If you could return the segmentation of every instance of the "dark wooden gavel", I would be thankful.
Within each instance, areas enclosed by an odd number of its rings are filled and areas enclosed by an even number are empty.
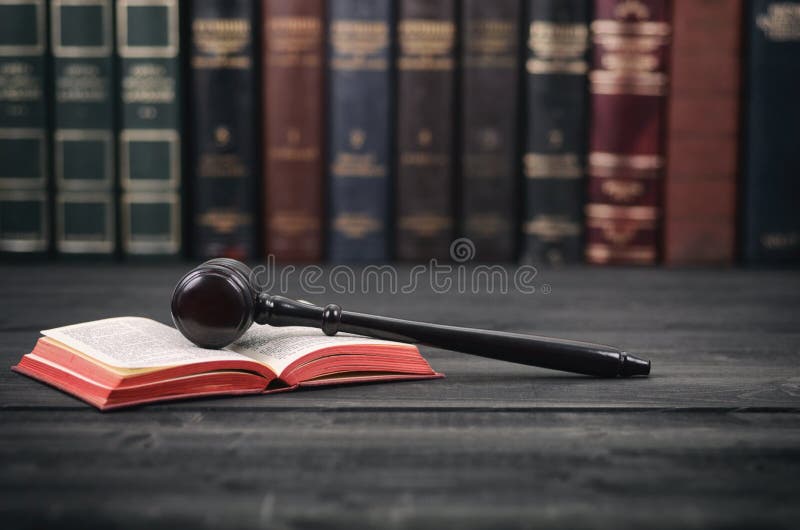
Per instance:
[[[431,346],[499,360],[595,376],[607,377],[649,375],[651,363],[609,346],[529,335],[466,328],[410,321],[345,311],[335,303],[322,307],[262,292],[253,286],[251,270],[242,263],[232,259],[218,258],[207,261],[189,272],[178,282],[172,295],[171,310],[174,323],[184,336],[197,345],[206,348],[221,348],[241,337],[253,322],[275,326],[302,326],[318,328],[331,337],[340,331],[382,339]]]

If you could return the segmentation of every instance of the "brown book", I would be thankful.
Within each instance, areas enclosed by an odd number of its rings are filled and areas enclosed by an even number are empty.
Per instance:
[[[73,395],[102,410],[170,400],[223,395],[266,394],[304,387],[351,383],[440,378],[420,354],[416,346],[349,335],[329,337],[317,330],[299,327],[254,326],[240,339],[226,348],[216,350],[204,349],[193,345],[172,327],[141,317],[120,317],[72,325],[44,331],[31,353],[25,355],[12,369]]]
[[[398,259],[417,261],[447,257],[453,233],[453,143],[455,46],[455,0],[433,2],[422,0],[400,0],[398,12],[397,103],[397,197],[396,201],[397,227],[396,242]]]
[[[671,84],[668,108],[667,155],[665,187],[663,252],[667,264],[723,264],[732,262],[735,244],[735,214],[739,127],[740,64],[742,0],[674,0],[671,63]]]
[[[307,262],[321,260],[323,247],[322,215],[323,209],[323,134],[324,2],[320,0],[263,0],[264,140],[265,250],[281,261]]]
[[[591,263],[654,264],[658,258],[659,224],[664,156],[665,101],[668,88],[667,64],[670,31],[668,2],[664,0],[595,0],[595,17],[591,27],[593,46],[593,68],[590,74],[590,89],[591,99],[588,203],[586,207],[586,258]]]

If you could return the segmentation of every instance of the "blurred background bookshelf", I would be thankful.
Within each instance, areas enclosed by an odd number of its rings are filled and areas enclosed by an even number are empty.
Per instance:
[[[800,2],[763,0],[193,0],[0,0],[0,259],[139,261],[227,256],[256,262],[271,254],[280,263],[353,263],[418,262],[449,257],[451,241],[465,236],[475,245],[475,261],[646,265],[797,265],[800,261]]]

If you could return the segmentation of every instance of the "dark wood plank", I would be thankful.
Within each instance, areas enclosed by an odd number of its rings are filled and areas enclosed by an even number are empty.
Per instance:
[[[102,415],[76,400],[4,369],[0,370],[0,515],[5,527],[30,526],[193,528],[405,527],[708,528],[795,528],[800,510],[795,500],[800,481],[800,336],[800,275],[795,272],[575,268],[539,271],[536,294],[438,294],[424,287],[412,295],[366,294],[308,295],[293,283],[286,294],[322,302],[335,301],[350,309],[439,322],[537,333],[619,345],[652,358],[655,370],[651,379],[608,381],[561,374],[426,349],[426,357],[449,377],[443,381],[338,387],[276,396],[188,401]],[[39,329],[110,316],[137,314],[167,322],[170,287],[189,265],[170,266],[52,265],[0,267],[0,362],[9,366],[34,345]]]
[[[0,416],[0,467],[0,515],[3,521],[45,527],[68,523],[82,527],[297,528],[301,527],[522,528],[642,528],[796,528],[800,507],[796,501],[800,480],[800,422],[794,413],[622,412],[481,412],[459,411],[422,412],[284,411],[136,411],[100,416],[87,410],[59,412],[4,411]]]
[[[429,349],[423,351],[435,367],[449,375],[445,381],[348,387],[301,392],[279,396],[205,400],[164,405],[169,408],[293,408],[297,407],[362,408],[536,408],[545,407],[724,408],[797,408],[800,404],[800,332],[796,316],[800,311],[800,276],[797,272],[577,268],[541,271],[535,281],[540,291],[534,294],[435,294],[428,285],[412,295],[371,293],[310,295],[301,291],[296,281],[286,294],[323,302],[336,301],[348,308],[422,320],[535,333],[614,344],[653,359],[654,371],[649,380],[605,381],[556,373]],[[188,265],[165,266],[56,266],[6,267],[0,270],[5,303],[0,310],[0,357],[8,367],[33,346],[39,329],[92,319],[129,314],[145,315],[169,323],[168,305],[172,286]],[[0,370],[0,407],[84,407],[78,401],[5,370]],[[543,285],[550,285],[550,294],[541,293]],[[408,268],[400,270],[400,277],[408,277]]]

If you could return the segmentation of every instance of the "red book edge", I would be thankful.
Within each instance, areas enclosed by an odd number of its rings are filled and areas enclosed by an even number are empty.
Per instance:
[[[289,391],[301,387],[316,387],[330,385],[443,378],[444,374],[434,371],[414,346],[402,344],[394,345],[346,345],[324,348],[302,357],[287,367],[280,380],[264,366],[256,362],[218,361],[197,363],[126,376],[111,371],[54,343],[40,339],[31,353],[25,355],[11,370],[47,384],[87,402],[102,411],[150,403],[202,397],[228,395],[263,394]],[[376,354],[392,353],[392,357]]]

